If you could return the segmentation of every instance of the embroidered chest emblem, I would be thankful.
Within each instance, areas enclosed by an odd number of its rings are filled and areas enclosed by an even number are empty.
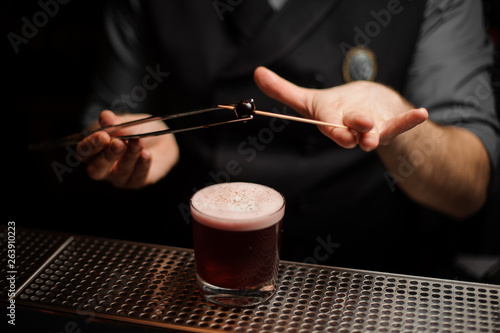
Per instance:
[[[377,66],[376,59],[375,55],[372,50],[364,46],[358,46],[351,48],[346,54],[342,66],[342,72],[345,83],[360,80],[365,80],[372,81],[375,79],[377,72]]]

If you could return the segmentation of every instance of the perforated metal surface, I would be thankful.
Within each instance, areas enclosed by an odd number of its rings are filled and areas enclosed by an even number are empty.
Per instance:
[[[37,274],[18,295],[17,301],[20,305],[76,314],[83,317],[109,319],[183,331],[242,332],[414,332],[500,332],[500,286],[478,284],[443,280],[284,262],[280,266],[280,283],[277,292],[269,301],[252,308],[225,308],[203,301],[197,290],[195,277],[194,256],[191,250],[87,237],[76,237]]]
[[[15,260],[16,272],[16,284],[20,286],[63,244],[67,237],[63,235],[54,233],[42,233],[30,230],[22,229],[14,229],[15,233]],[[8,247],[7,243],[8,237],[8,231],[6,226],[0,226],[0,276],[3,276],[0,280],[0,299],[7,297],[7,281],[4,277],[7,275],[8,267]]]

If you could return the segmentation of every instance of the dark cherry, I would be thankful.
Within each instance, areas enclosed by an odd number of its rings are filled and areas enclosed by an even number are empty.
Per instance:
[[[248,99],[250,100],[243,100],[237,103],[236,108],[235,110],[238,117],[239,118],[246,118],[250,117],[255,109],[255,104],[253,99]]]

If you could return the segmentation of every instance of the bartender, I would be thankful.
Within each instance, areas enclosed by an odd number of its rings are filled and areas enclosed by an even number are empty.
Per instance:
[[[258,110],[303,116],[349,127],[334,128],[259,117],[248,122],[125,142],[98,131],[77,146],[91,179],[108,182],[118,188],[142,191],[153,188],[174,194],[170,203],[176,213],[167,221],[177,233],[184,233],[178,225],[186,225],[188,198],[199,188],[215,182],[246,181],[268,185],[283,193],[287,201],[282,253],[283,259],[360,268],[413,273],[440,263],[438,258],[447,254],[432,251],[446,249],[446,239],[440,239],[455,225],[455,221],[469,217],[481,209],[487,197],[491,176],[496,170],[500,152],[499,127],[488,69],[493,63],[493,47],[484,30],[480,2],[472,0],[439,1],[372,0],[338,1],[263,0],[257,1],[149,1],[109,2],[105,11],[105,39],[102,62],[96,73],[94,97],[83,120],[87,126],[105,126],[154,114],[176,113],[186,110],[254,98]],[[143,131],[163,129],[170,124],[156,123]]]

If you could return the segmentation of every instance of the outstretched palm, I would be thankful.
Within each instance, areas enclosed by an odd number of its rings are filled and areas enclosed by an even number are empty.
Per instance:
[[[345,126],[349,129],[320,126],[320,131],[344,148],[352,148],[358,145],[364,150],[369,151],[374,149],[381,145],[388,145],[398,135],[413,128],[427,119],[429,113],[424,109],[415,109],[395,91],[381,84],[365,81],[358,81],[331,88],[319,90],[299,87],[280,77],[266,68],[258,67],[254,74],[255,80],[260,89],[269,96],[290,106],[303,116]]]

